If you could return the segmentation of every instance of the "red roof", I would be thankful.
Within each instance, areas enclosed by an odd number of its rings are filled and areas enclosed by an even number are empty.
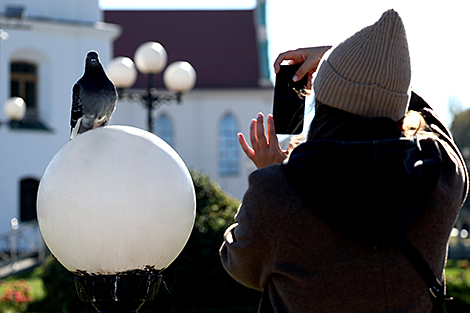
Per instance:
[[[114,56],[126,56],[133,59],[135,51],[140,44],[149,41],[155,41],[161,43],[166,49],[168,56],[168,64],[174,61],[182,60],[191,63],[195,69],[197,74],[196,88],[252,88],[259,87],[259,65],[254,10],[232,10],[228,11],[104,11],[104,22],[122,25],[122,34],[114,43]],[[140,72],[135,87],[145,87],[147,83],[146,79]],[[157,87],[163,87],[162,75],[157,75]]]

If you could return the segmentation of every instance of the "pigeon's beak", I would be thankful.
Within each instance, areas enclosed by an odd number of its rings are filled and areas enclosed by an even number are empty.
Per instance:
[[[95,65],[97,63],[97,59],[93,58],[90,60],[90,61],[92,65]]]

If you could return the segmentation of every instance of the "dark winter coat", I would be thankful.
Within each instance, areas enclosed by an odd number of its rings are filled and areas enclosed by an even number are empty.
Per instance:
[[[414,108],[422,112],[433,131],[420,133],[415,140],[400,138],[372,141],[344,142],[324,140],[309,141],[295,149],[287,163],[268,167],[254,172],[249,176],[249,186],[233,225],[227,229],[220,252],[223,265],[230,275],[245,286],[263,291],[259,312],[432,312],[432,302],[424,281],[400,251],[387,243],[389,239],[398,234],[405,234],[427,260],[436,276],[443,279],[449,238],[467,191],[467,172],[465,163],[448,130],[442,125],[429,107],[425,104]]]

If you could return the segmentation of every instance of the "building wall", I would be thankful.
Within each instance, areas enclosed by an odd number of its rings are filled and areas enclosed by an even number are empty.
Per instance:
[[[93,23],[102,21],[102,12],[99,8],[99,0],[69,0],[65,1],[63,0],[9,0],[0,2],[0,15],[4,15],[5,12],[8,6],[19,6],[24,7],[27,18],[39,20],[54,20],[68,22]]]
[[[206,173],[218,182],[222,188],[235,197],[241,199],[247,187],[247,177],[255,168],[252,162],[244,154],[240,147],[238,147],[239,172],[235,175],[221,175],[218,159],[219,153],[220,134],[219,127],[223,117],[229,112],[236,120],[239,132],[249,135],[249,126],[251,121],[260,111],[266,114],[271,113],[273,88],[257,89],[229,89],[223,90],[217,89],[197,89],[183,96],[182,104],[163,105],[156,110],[156,121],[163,114],[167,115],[173,124],[174,136],[174,142],[173,147],[183,159],[189,169],[196,169]],[[127,125],[146,128],[147,111],[137,103],[129,101],[119,101],[110,124]]]
[[[72,86],[83,74],[86,53],[91,50],[97,50],[105,67],[113,55],[113,41],[120,35],[120,27],[112,24],[102,23],[97,0],[10,0],[8,4],[20,4],[25,7],[28,17],[24,20],[14,20],[4,17],[5,6],[0,7],[0,27],[9,33],[9,39],[0,42],[0,107],[10,96],[10,62],[15,61],[25,61],[38,64],[38,94],[39,118],[48,130],[14,129],[4,126],[0,127],[0,233],[9,230],[11,218],[20,218],[20,181],[29,178],[39,180],[51,159],[69,139],[70,128],[69,124],[72,92]],[[221,187],[237,198],[241,198],[247,187],[247,176],[256,168],[237,146],[239,171],[235,174],[226,176],[220,174],[218,162],[220,138],[219,126],[225,114],[230,113],[235,119],[239,131],[248,136],[250,121],[259,112],[270,113],[273,93],[272,87],[260,88],[240,88],[196,89],[183,96],[182,104],[163,105],[156,110],[156,120],[165,113],[172,123],[174,132],[174,147],[189,168],[205,172],[219,183]],[[147,129],[147,118],[145,109],[130,101],[120,100],[110,124],[128,125]],[[6,115],[0,109],[0,121],[6,121]]]
[[[0,233],[9,229],[11,219],[20,217],[19,207],[20,203],[20,180],[27,178],[40,179],[47,165],[57,151],[69,140],[71,99],[72,85],[83,75],[85,55],[90,50],[98,50],[105,65],[112,55],[112,41],[120,32],[119,27],[109,24],[95,24],[100,15],[98,1],[86,0],[93,10],[94,14],[88,15],[89,21],[77,23],[78,14],[74,11],[77,7],[86,7],[81,0],[68,0],[66,6],[64,1],[31,1],[9,1],[8,4],[20,3],[24,5],[30,18],[21,21],[0,17],[0,27],[10,34],[6,41],[0,41],[0,107],[10,96],[10,62],[15,61],[24,61],[36,63],[38,71],[38,81],[37,90],[40,121],[46,126],[48,130],[28,129],[13,129],[4,125],[0,129]],[[1,109],[0,114],[0,121],[8,120]],[[91,8],[83,9],[87,12]],[[0,12],[4,12],[4,6]]]
[[[104,11],[104,17],[107,22],[119,24],[122,28],[122,34],[114,43],[114,55],[134,58],[135,52],[142,43],[152,41],[161,42],[168,54],[168,64],[182,59],[191,63],[197,74],[195,90],[184,96],[182,105],[164,105],[156,111],[156,120],[164,113],[174,126],[173,146],[190,168],[195,168],[207,173],[219,183],[224,189],[237,198],[241,198],[247,186],[247,176],[254,168],[252,162],[246,158],[238,144],[236,131],[232,134],[238,154],[239,171],[235,174],[220,175],[219,150],[223,148],[220,143],[220,125],[225,115],[230,114],[236,122],[238,130],[248,134],[251,119],[261,111],[265,113],[271,112],[273,89],[269,76],[269,72],[265,18],[265,1],[258,1],[257,9],[253,10],[198,10],[194,11],[168,10]],[[121,101],[110,123],[124,124],[147,128],[145,111],[136,104],[128,104]],[[137,80],[132,88],[144,93],[147,86],[147,78],[139,72]],[[154,85],[160,92],[166,92],[162,79],[163,75],[159,74],[154,79]]]

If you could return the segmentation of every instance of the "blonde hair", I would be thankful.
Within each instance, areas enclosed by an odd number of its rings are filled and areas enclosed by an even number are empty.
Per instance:
[[[401,119],[397,121],[398,125],[405,137],[410,138],[414,137],[418,132],[426,130],[427,124],[424,119],[422,115],[418,112],[414,111],[408,111],[406,115]]]

